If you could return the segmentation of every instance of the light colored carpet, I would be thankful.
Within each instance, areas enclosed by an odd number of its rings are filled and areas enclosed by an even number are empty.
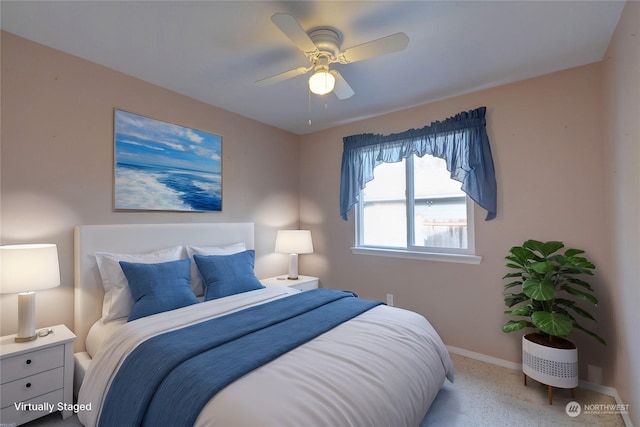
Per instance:
[[[451,354],[456,370],[456,376],[453,384],[446,382],[436,398],[421,427],[490,427],[507,426],[514,427],[589,426],[616,427],[625,425],[621,415],[601,413],[582,413],[574,417],[567,416],[566,407],[569,402],[577,402],[580,406],[596,404],[615,404],[615,398],[589,390],[580,388],[576,390],[575,398],[571,398],[570,390],[554,389],[553,396],[553,405],[548,404],[547,387],[529,378],[524,387],[522,372],[501,367],[455,354]]]
[[[451,354],[456,370],[456,381],[452,384],[447,381],[441,390],[420,427],[542,427],[583,426],[624,427],[623,418],[617,414],[581,414],[574,418],[567,415],[565,408],[568,403],[574,401],[581,405],[602,404],[614,404],[615,400],[611,397],[585,389],[577,389],[575,399],[572,399],[568,390],[554,389],[553,405],[548,405],[547,388],[533,380],[528,379],[528,386],[524,386],[521,372],[501,367],[455,354]],[[76,427],[81,425],[75,416],[63,421],[59,412],[24,425],[28,427]]]

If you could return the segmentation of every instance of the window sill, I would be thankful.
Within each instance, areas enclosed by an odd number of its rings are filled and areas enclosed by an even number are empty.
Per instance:
[[[438,253],[432,252],[422,252],[401,250],[373,248],[357,247],[351,247],[352,254],[380,256],[396,258],[413,259],[455,263],[474,264],[480,264],[482,260],[481,256],[469,254]]]

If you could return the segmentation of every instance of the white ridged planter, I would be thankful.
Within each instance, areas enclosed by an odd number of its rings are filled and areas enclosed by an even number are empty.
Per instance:
[[[537,343],[527,337],[535,334],[528,334],[523,336],[522,340],[523,362],[523,369],[525,385],[528,377],[548,386],[549,404],[552,404],[552,387],[572,389],[572,398],[574,395],[574,390],[578,385],[578,355],[576,346],[569,341],[561,338],[555,338],[561,340],[564,348],[557,348]]]

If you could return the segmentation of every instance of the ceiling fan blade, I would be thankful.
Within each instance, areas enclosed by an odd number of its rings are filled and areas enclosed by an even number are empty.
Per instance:
[[[295,69],[294,69],[281,73],[260,80],[255,83],[259,86],[264,86],[269,85],[275,83],[307,73],[312,67],[300,67]]]
[[[408,36],[405,34],[400,32],[365,43],[347,49],[340,53],[338,58],[341,63],[350,63],[367,59],[403,50],[407,47],[409,40]]]
[[[292,15],[284,13],[276,13],[271,18],[272,22],[296,45],[296,47],[307,55],[315,52],[318,49],[311,39],[298,22]]]
[[[338,99],[343,100],[347,99],[353,96],[355,92],[338,71],[334,70],[330,70],[330,72],[335,78],[335,85],[333,90],[335,94]]]

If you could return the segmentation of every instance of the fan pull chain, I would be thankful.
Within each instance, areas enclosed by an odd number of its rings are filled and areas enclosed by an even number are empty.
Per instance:
[[[309,89],[308,94],[308,124],[310,127],[312,123],[311,114],[311,103],[312,93]],[[328,109],[328,103],[326,98],[325,97],[324,108],[327,109]]]
[[[312,123],[311,116],[311,92],[312,91],[308,90],[308,124],[310,127]]]

